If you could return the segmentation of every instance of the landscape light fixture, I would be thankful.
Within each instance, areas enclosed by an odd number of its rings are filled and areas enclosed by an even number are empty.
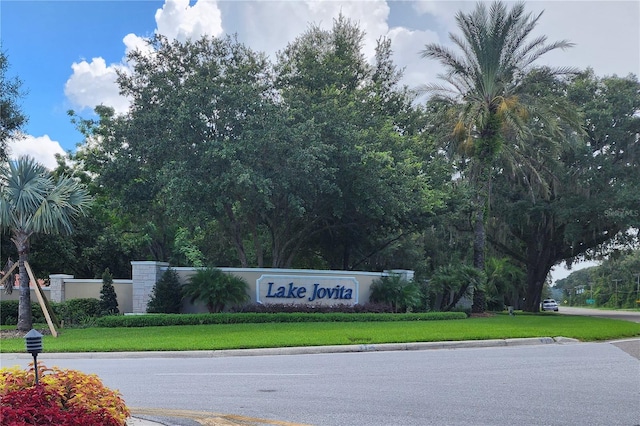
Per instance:
[[[38,374],[37,355],[43,351],[42,339],[43,335],[35,329],[31,329],[24,337],[26,342],[26,348],[27,352],[31,353],[33,357],[34,361],[35,379],[36,386],[39,382]]]

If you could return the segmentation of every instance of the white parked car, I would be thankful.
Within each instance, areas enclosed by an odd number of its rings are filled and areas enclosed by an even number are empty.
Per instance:
[[[554,299],[544,299],[542,303],[542,310],[545,311],[556,311],[557,313],[558,309],[559,311],[558,304]]]

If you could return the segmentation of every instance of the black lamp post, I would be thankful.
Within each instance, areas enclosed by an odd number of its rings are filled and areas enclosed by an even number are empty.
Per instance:
[[[26,343],[26,348],[27,352],[31,353],[33,357],[34,361],[35,377],[35,382],[36,386],[39,382],[38,373],[37,354],[43,351],[42,339],[43,335],[36,330],[32,329],[24,336]]]

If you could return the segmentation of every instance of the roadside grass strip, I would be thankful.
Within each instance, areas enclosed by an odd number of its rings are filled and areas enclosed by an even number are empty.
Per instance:
[[[494,316],[461,320],[443,321],[342,322],[322,322],[235,324],[213,324],[152,327],[86,328],[61,329],[57,339],[47,334],[43,339],[44,352],[105,352],[213,350],[367,344],[451,341],[563,336],[584,341],[597,341],[640,336],[640,324],[626,321],[545,313],[536,315],[521,315],[511,316],[500,314]],[[23,338],[5,338],[0,341],[0,352],[5,353],[25,352],[25,343]]]

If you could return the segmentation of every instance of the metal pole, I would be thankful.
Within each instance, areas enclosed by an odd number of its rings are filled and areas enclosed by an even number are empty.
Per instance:
[[[37,358],[37,352],[33,352],[34,365],[35,375],[35,385],[37,386],[39,383],[38,369]]]

